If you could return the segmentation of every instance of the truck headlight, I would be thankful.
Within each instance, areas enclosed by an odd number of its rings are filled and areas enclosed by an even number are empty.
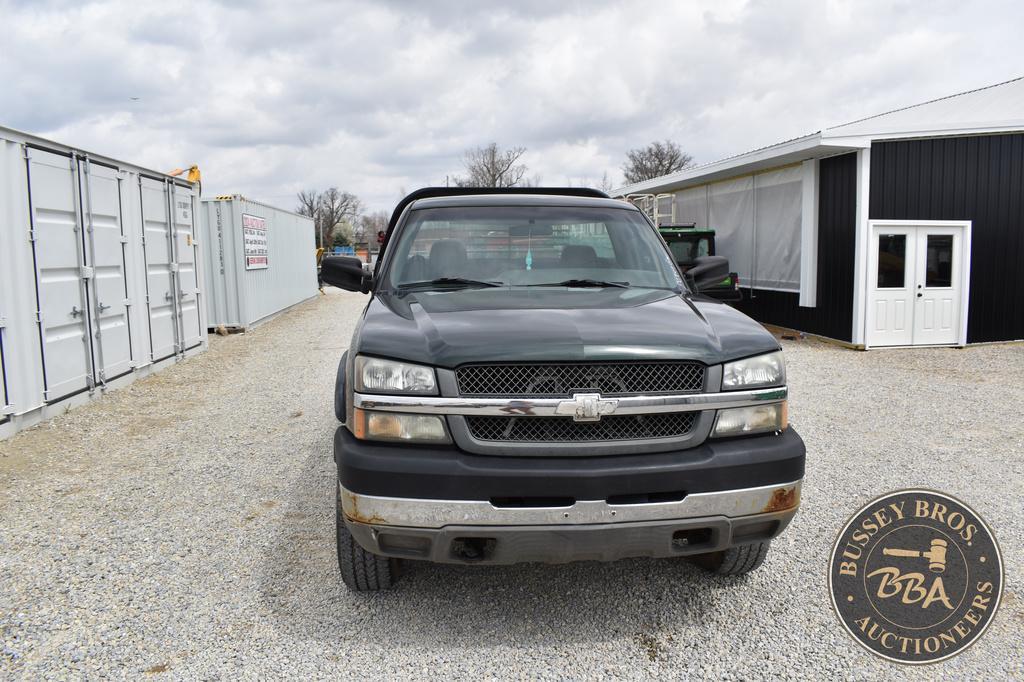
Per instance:
[[[723,367],[722,390],[731,390],[784,385],[786,380],[785,367],[785,362],[781,351],[774,352],[727,363]]]
[[[712,437],[722,437],[781,431],[788,427],[788,402],[784,402],[737,408],[723,409],[719,411],[712,433]]]
[[[353,434],[358,439],[407,442],[450,442],[443,418],[436,415],[426,415],[378,411],[355,408],[353,412]]]
[[[435,373],[432,367],[363,356],[357,356],[355,360],[355,390],[363,392],[428,394],[433,395],[437,393]]]

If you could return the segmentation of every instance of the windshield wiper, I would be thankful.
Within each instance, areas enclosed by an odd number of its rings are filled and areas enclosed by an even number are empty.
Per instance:
[[[543,283],[525,285],[532,287],[540,287],[545,286],[549,287],[560,286],[580,288],[586,287],[593,288],[604,288],[608,287],[629,288],[629,282],[622,282],[606,281],[591,279],[570,279],[559,282]]]
[[[402,290],[417,289],[422,289],[434,287],[499,287],[504,285],[500,282],[478,280],[459,277],[440,277],[432,280],[406,283],[398,285],[398,289]]]

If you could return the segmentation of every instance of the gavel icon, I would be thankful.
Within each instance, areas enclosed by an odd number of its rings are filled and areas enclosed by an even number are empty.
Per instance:
[[[944,572],[946,564],[947,544],[946,540],[939,538],[931,540],[931,545],[929,550],[924,551],[883,548],[883,555],[905,557],[922,557],[929,559],[929,570],[934,573],[940,573]]]

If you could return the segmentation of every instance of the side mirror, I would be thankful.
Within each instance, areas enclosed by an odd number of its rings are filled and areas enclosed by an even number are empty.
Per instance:
[[[358,291],[364,293],[368,293],[372,287],[372,276],[364,270],[363,263],[359,258],[347,256],[327,256],[322,259],[321,266],[321,276],[324,282],[339,288],[351,291]]]
[[[693,289],[698,293],[724,301],[738,301],[742,299],[742,295],[739,289],[737,276],[729,270],[729,264],[726,258],[719,256],[705,256],[696,258],[693,266],[685,274]]]

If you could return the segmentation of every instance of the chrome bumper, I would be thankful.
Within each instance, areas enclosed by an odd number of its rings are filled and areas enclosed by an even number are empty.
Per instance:
[[[353,399],[354,408],[425,414],[440,414],[498,416],[564,416],[574,414],[576,402],[560,398],[513,399],[509,398],[472,398],[424,396],[377,395],[354,393]],[[786,386],[773,388],[659,396],[627,396],[614,399],[614,409],[608,412],[618,415],[629,415],[708,410],[749,406],[785,400],[788,394]]]
[[[603,500],[578,501],[571,505],[560,507],[497,507],[488,501],[413,499],[362,495],[346,489],[339,484],[338,492],[345,517],[351,522],[379,526],[432,529],[448,526],[513,526],[607,524],[664,521],[709,517],[735,518],[791,511],[795,513],[800,501],[801,480],[790,483],[735,490],[691,494],[678,501],[635,504],[610,504]]]

